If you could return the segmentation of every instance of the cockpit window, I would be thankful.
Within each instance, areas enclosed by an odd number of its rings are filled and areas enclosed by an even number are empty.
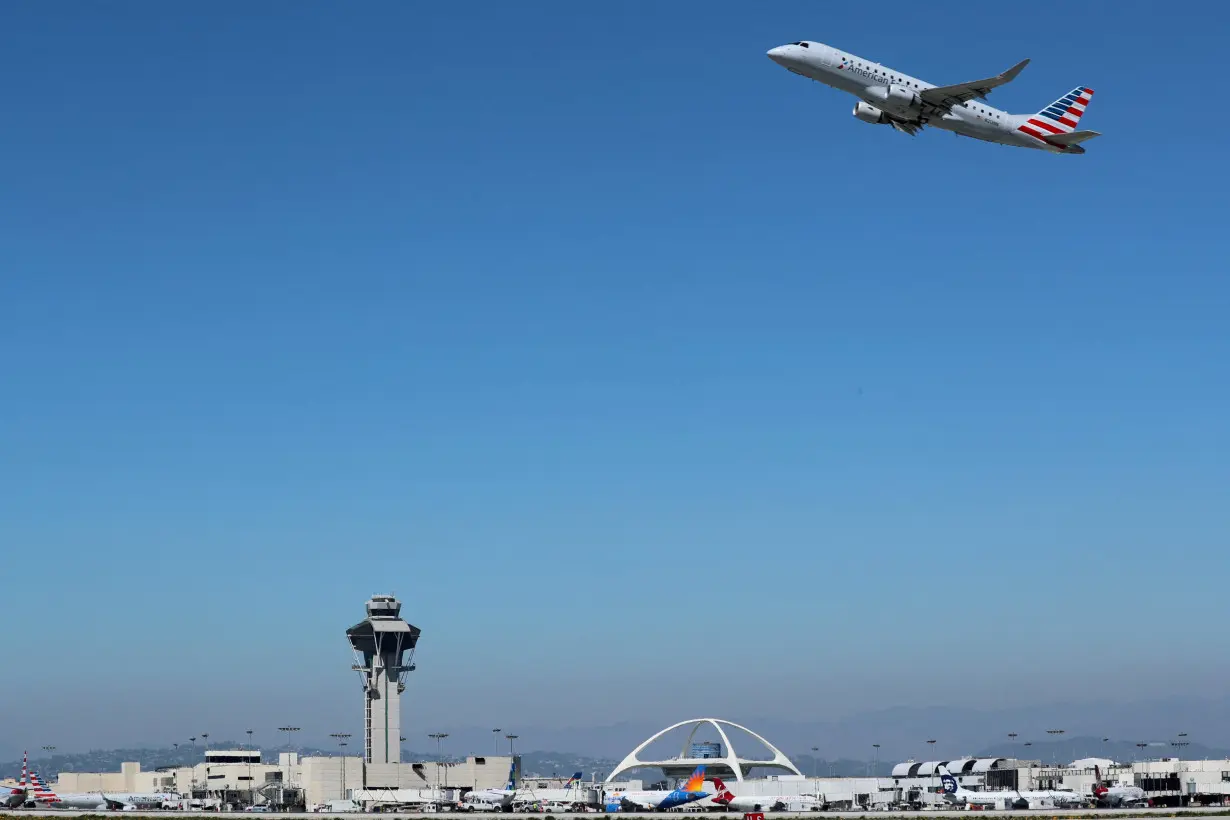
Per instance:
[[[806,48],[810,48],[808,43],[803,41],[799,41],[791,44],[796,45]]]

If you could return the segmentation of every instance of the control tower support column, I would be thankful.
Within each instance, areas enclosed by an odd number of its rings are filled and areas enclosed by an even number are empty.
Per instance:
[[[414,670],[413,656],[421,630],[400,618],[401,603],[391,595],[374,595],[366,604],[367,618],[347,630],[347,638],[354,652],[355,663],[351,668],[359,673],[363,685],[365,701],[364,729],[366,762],[371,764],[400,763],[400,741],[401,737],[400,700],[408,673]]]

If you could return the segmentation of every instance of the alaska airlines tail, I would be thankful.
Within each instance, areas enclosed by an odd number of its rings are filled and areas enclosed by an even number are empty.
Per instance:
[[[941,781],[943,794],[947,796],[955,795],[959,792],[959,787],[955,778],[945,766],[940,766],[939,770],[941,777]]]
[[[681,789],[682,792],[699,792],[703,790],[705,765],[700,765],[689,778]]]

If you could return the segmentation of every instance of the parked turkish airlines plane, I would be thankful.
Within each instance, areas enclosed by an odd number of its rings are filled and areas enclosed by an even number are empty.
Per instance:
[[[946,86],[937,86],[840,49],[812,41],[801,41],[769,49],[768,56],[775,62],[797,74],[847,92],[861,99],[852,112],[856,118],[871,124],[888,124],[897,130],[914,136],[924,125],[994,143],[1066,154],[1085,154],[1081,143],[1098,136],[1098,131],[1076,129],[1094,92],[1089,88],[1078,86],[1035,114],[1013,114],[984,104],[983,100],[995,88],[1012,81],[1028,63],[1028,59],[991,78]]]

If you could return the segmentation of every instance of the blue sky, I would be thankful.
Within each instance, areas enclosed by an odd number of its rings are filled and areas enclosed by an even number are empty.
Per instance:
[[[701,713],[829,718],[886,705],[1019,704],[1069,696],[1130,698],[1220,692],[1227,661],[1202,653],[1223,641],[1230,410],[1224,229],[1226,111],[1215,100],[1228,12],[1223,4],[1047,3],[938,12],[928,4],[264,3],[258,6],[135,3],[10,5],[0,12],[5,195],[0,203],[0,341],[6,354],[0,411],[0,541],[11,581],[0,600],[11,640],[67,654],[54,668],[0,667],[0,711],[16,744],[108,745],[291,721],[320,734],[359,726],[358,696],[342,634],[372,592],[395,591],[423,635],[406,724],[596,725],[634,715],[667,721]],[[825,41],[941,84],[989,76],[1028,56],[1032,65],[990,101],[1011,111],[1035,111],[1080,83],[1097,90],[1085,122],[1105,134],[1080,158],[1001,148],[931,132],[912,139],[853,119],[851,98],[789,74],[764,57],[768,47],[800,38]],[[1006,658],[973,676],[950,662],[947,649],[1003,647]],[[1083,660],[1042,671],[1018,647],[1065,649]],[[714,659],[702,675],[677,658]]]

